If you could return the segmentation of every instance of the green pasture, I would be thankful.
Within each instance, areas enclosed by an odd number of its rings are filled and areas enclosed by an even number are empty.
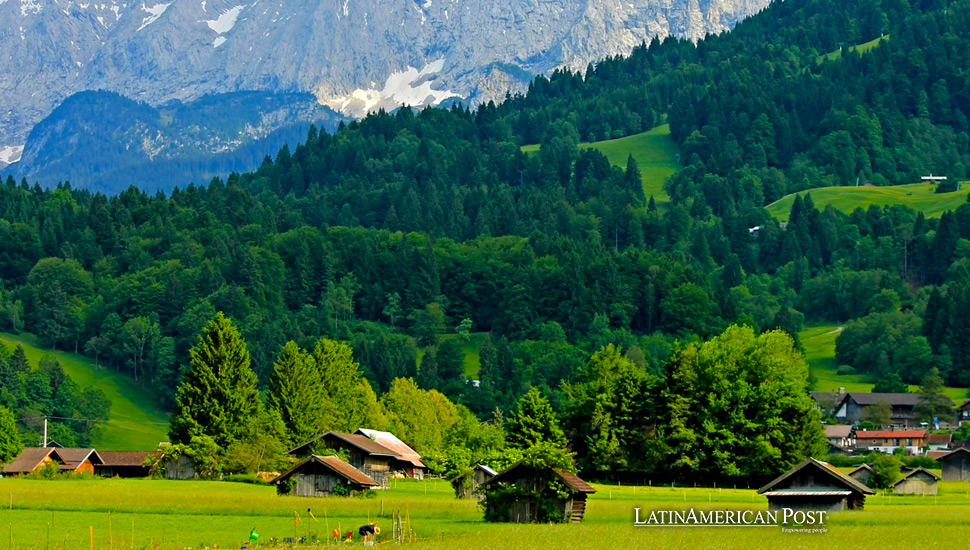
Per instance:
[[[477,379],[480,366],[480,354],[479,350],[489,336],[488,332],[482,332],[478,333],[471,333],[468,340],[461,342],[461,347],[464,354],[464,360],[463,360],[465,376],[471,379]],[[444,334],[439,336],[441,341],[458,339],[460,337],[456,334]],[[417,359],[419,366],[426,349],[425,347],[419,347],[418,352]]]
[[[0,332],[0,340],[12,351],[18,344],[22,345],[31,364],[35,367],[44,356],[50,356],[58,360],[66,372],[81,389],[95,387],[104,391],[111,403],[110,420],[104,427],[99,440],[93,442],[95,447],[102,450],[154,450],[160,442],[167,441],[168,418],[155,404],[154,400],[128,376],[107,368],[96,368],[93,361],[81,355],[63,351],[53,350],[40,346],[33,336],[25,334],[14,335]]]
[[[847,375],[838,375],[835,357],[835,350],[836,340],[841,331],[842,327],[838,325],[825,325],[807,328],[800,332],[799,336],[812,377],[814,391],[836,391],[843,386],[847,392],[871,392],[874,384],[867,382],[864,376],[859,374]],[[946,387],[944,392],[957,403],[961,403],[967,395],[967,388]],[[918,386],[910,385],[909,392],[918,392]]]
[[[645,197],[653,196],[657,205],[670,201],[663,185],[668,178],[676,172],[679,166],[676,157],[678,150],[675,143],[670,139],[669,124],[663,124],[645,132],[622,138],[589,143],[580,143],[579,147],[591,147],[603,153],[613,165],[625,169],[628,157],[632,155],[640,171]],[[540,145],[534,144],[521,147],[523,151],[529,153],[538,152]]]
[[[866,209],[873,204],[882,207],[900,205],[922,212],[928,217],[939,217],[944,211],[954,210],[967,201],[970,185],[964,185],[961,190],[949,193],[934,193],[935,184],[909,184],[896,186],[830,187],[823,187],[797,193],[803,197],[810,192],[814,204],[820,211],[831,205],[838,210],[848,213],[858,208]],[[789,194],[765,207],[770,215],[782,221],[788,221],[795,194]]]
[[[51,481],[11,479],[0,480],[3,505],[0,511],[0,550],[84,550],[94,548],[118,550],[164,550],[241,548],[253,528],[260,534],[256,548],[295,547],[269,540],[305,537],[319,547],[331,543],[328,533],[333,529],[356,532],[358,526],[374,520],[382,530],[376,546],[390,545],[391,513],[407,514],[416,539],[405,544],[416,549],[471,548],[507,549],[526,548],[750,548],[758,546],[789,548],[918,549],[931,540],[934,546],[963,547],[970,534],[970,483],[942,482],[939,497],[875,495],[867,498],[865,510],[830,514],[827,533],[784,533],[778,528],[634,528],[634,508],[641,508],[641,518],[652,510],[697,508],[765,510],[768,502],[753,489],[596,485],[598,492],[590,497],[584,523],[546,526],[483,523],[477,502],[455,499],[448,483],[440,480],[395,480],[389,490],[377,491],[373,498],[309,498],[276,496],[274,487],[221,482],[97,479]],[[346,547],[362,545],[357,535]]]
[[[884,35],[880,37],[867,42],[849,47],[849,51],[855,51],[861,54],[869,51],[877,46],[881,42],[885,40],[889,40],[890,36],[888,35]],[[815,62],[820,63],[823,61],[832,61],[841,58],[842,52],[841,50],[835,50],[835,51],[817,57]]]

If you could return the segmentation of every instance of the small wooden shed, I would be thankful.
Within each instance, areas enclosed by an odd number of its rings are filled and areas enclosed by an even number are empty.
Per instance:
[[[923,468],[916,468],[909,472],[899,480],[894,483],[891,487],[894,494],[938,495],[938,490],[937,483],[941,477]]]
[[[391,461],[398,456],[394,451],[363,435],[330,431],[320,435],[286,452],[299,457],[312,456],[314,452],[324,448],[346,452],[351,466],[355,468],[383,487],[387,487],[391,471]]]
[[[107,477],[135,478],[151,476],[151,468],[150,463],[158,459],[161,451],[100,451],[100,456],[103,461],[102,465],[95,465],[95,473],[100,476]]]
[[[834,511],[848,509],[861,510],[864,506],[865,496],[875,494],[873,490],[827,463],[809,457],[804,461],[760,489],[758,493],[767,497],[770,509],[779,509],[786,508],[797,509],[830,510]]]
[[[850,471],[847,475],[862,484],[868,486],[868,484],[873,472],[871,467],[867,464],[863,464]]]
[[[354,434],[364,436],[395,453],[395,457],[390,460],[390,470],[397,474],[416,479],[423,479],[427,468],[423,463],[419,454],[404,442],[389,432],[360,428]]]
[[[296,496],[321,497],[334,495],[336,486],[343,486],[348,490],[350,495],[367,489],[379,487],[378,483],[338,457],[333,455],[327,456],[312,455],[296,464],[273,481],[276,485],[278,494],[288,494]]]
[[[492,478],[482,483],[481,487],[486,490],[484,505],[487,520],[520,523],[546,522],[551,521],[580,522],[584,517],[588,495],[595,493],[595,489],[575,474],[550,468],[536,468],[528,466],[520,461]],[[555,484],[569,496],[563,498],[548,489],[550,484]],[[504,493],[501,497],[491,495],[491,488],[500,487],[513,490]],[[548,517],[549,510],[553,510],[552,517]]]
[[[936,459],[942,464],[942,480],[947,481],[970,481],[970,450],[965,447],[960,447]]]
[[[497,472],[487,466],[481,464],[477,464],[460,475],[451,480],[457,498],[471,498],[482,499],[482,494],[476,491],[480,485],[496,476]]]

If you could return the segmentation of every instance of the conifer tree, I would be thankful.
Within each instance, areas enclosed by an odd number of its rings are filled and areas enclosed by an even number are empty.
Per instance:
[[[284,424],[288,435],[292,443],[302,442],[316,435],[320,427],[321,407],[326,398],[322,391],[322,385],[319,372],[312,358],[294,342],[290,340],[282,349],[275,362],[267,393],[267,405],[270,410],[278,413]]]
[[[566,446],[566,438],[559,424],[559,420],[548,400],[543,396],[537,388],[533,387],[521,397],[515,410],[506,422],[507,432],[507,441],[511,446],[523,449],[528,449],[543,443],[547,443],[561,448]]]
[[[190,363],[177,390],[170,432],[173,443],[189,444],[193,436],[209,436],[224,449],[244,435],[259,411],[258,392],[256,388],[256,377],[250,366],[250,356],[245,343],[232,321],[219,312],[200,333],[196,344],[190,351]]]
[[[23,444],[17,429],[15,419],[11,411],[0,405],[0,464],[7,464],[23,450]]]

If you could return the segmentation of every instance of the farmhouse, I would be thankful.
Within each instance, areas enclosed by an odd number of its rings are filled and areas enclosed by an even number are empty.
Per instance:
[[[99,453],[103,463],[95,466],[95,474],[100,476],[107,477],[135,478],[149,476],[151,467],[145,465],[147,460],[153,461],[160,456],[160,451],[103,451]]]
[[[396,457],[390,461],[391,472],[401,472],[406,477],[422,479],[427,468],[423,463],[419,454],[398,438],[389,432],[361,428],[354,433],[366,437],[395,453]]]
[[[891,486],[894,494],[936,495],[938,491],[937,483],[941,478],[935,474],[922,468],[916,468],[907,473],[899,480]]]
[[[853,428],[851,425],[838,424],[834,425],[824,425],[826,440],[832,445],[844,449],[850,448],[854,445],[855,441],[852,436]]]
[[[961,405],[957,409],[957,415],[956,422],[958,426],[965,422],[970,422],[970,399],[965,399]]]
[[[962,447],[936,459],[942,464],[942,479],[945,481],[970,481],[970,449]]]
[[[352,495],[356,492],[381,486],[380,484],[336,456],[325,456],[311,455],[296,464],[273,481],[276,485],[278,494],[290,494],[295,496],[318,497],[336,495]]]
[[[883,401],[891,407],[890,423],[895,426],[909,427],[918,425],[914,410],[920,399],[920,395],[912,393],[877,393],[849,392],[842,396],[835,406],[835,415],[839,422],[846,424],[854,424],[866,419],[866,412],[868,408]]]
[[[392,460],[397,458],[397,453],[363,435],[357,434],[351,434],[331,431],[323,434],[292,449],[287,453],[301,457],[312,456],[314,449],[324,448],[345,451],[349,458],[350,465],[377,482],[379,486],[387,487],[391,468],[390,464]]]
[[[813,458],[809,458],[763,487],[757,492],[767,497],[770,509],[789,508],[793,509],[838,510],[852,509],[861,510],[864,506],[865,496],[874,494],[874,491],[830,465]]]
[[[24,475],[43,468],[49,463],[53,463],[59,466],[65,463],[63,458],[59,455],[60,449],[56,449],[52,447],[28,447],[23,450],[11,463],[4,466],[2,471],[4,475]]]
[[[480,485],[497,475],[497,472],[486,466],[481,464],[477,464],[460,475],[451,480],[457,498],[481,498],[482,495],[476,491]]]
[[[847,475],[862,484],[868,486],[868,484],[873,472],[871,467],[867,464],[863,464],[850,471]]]
[[[949,449],[952,441],[952,434],[947,433],[945,434],[930,434],[927,438],[927,449],[930,451],[940,451]]]
[[[487,520],[518,523],[571,522],[580,522],[584,517],[588,495],[596,492],[594,488],[574,474],[550,468],[534,468],[520,462],[482,483],[481,487],[489,489],[499,487],[510,490],[490,497],[486,494],[484,506]],[[566,494],[566,498],[560,497],[560,493]]]
[[[861,430],[856,432],[856,446],[859,448],[891,454],[898,448],[905,448],[907,454],[916,455],[922,454],[923,450],[926,446],[927,436],[927,430],[918,429],[916,430]]]
[[[834,413],[836,404],[838,403],[845,394],[845,390],[840,388],[840,391],[835,392],[825,391],[810,391],[809,393],[814,402],[814,407],[820,410],[824,414]]]

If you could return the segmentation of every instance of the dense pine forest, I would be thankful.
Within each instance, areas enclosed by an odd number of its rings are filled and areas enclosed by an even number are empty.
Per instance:
[[[372,392],[359,397],[374,405],[430,389],[489,423],[515,411],[535,387],[559,416],[584,471],[650,471],[651,457],[677,456],[667,473],[700,468],[709,477],[767,473],[764,457],[801,458],[819,442],[817,427],[796,440],[789,434],[742,459],[746,435],[728,444],[703,431],[724,415],[697,396],[722,390],[711,358],[745,348],[775,355],[768,374],[736,357],[734,375],[775,376],[792,401],[770,411],[792,426],[812,424],[804,363],[787,351],[776,328],[795,340],[803,323],[845,322],[838,361],[876,381],[890,375],[917,385],[934,369],[951,385],[970,384],[970,203],[933,220],[903,207],[819,211],[809,196],[795,199],[786,227],[769,217],[763,206],[788,193],[825,185],[908,183],[930,172],[964,179],[970,162],[970,2],[784,0],[726,33],[694,43],[671,38],[642,45],[627,57],[604,60],[580,74],[560,71],[496,105],[373,113],[330,134],[311,128],[303,145],[283,149],[253,172],[151,195],[133,188],[111,197],[61,185],[50,190],[8,177],[0,189],[0,331],[34,333],[56,348],[77,350],[142,382],[169,408],[200,333],[219,312],[232,319],[247,347],[260,388],[272,387],[284,357],[310,353],[325,341],[345,342]],[[644,195],[636,163],[614,168],[603,154],[577,144],[641,132],[668,122],[684,167],[668,181],[669,204]],[[476,385],[466,383],[461,346],[470,333],[488,332]],[[761,410],[746,428],[719,422],[714,432],[755,435],[769,418]],[[865,54],[846,47],[887,36]],[[422,450],[444,450],[441,434]],[[538,154],[522,153],[521,145],[541,143]]]

